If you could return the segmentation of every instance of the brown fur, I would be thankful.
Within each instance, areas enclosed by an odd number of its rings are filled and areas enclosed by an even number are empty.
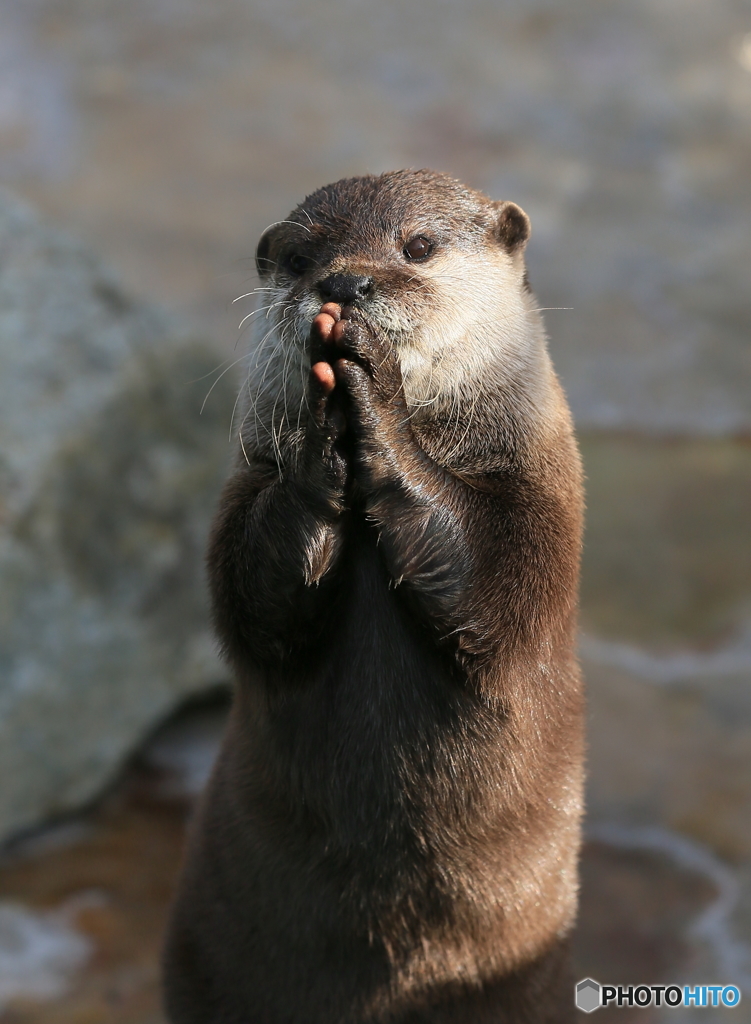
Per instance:
[[[406,171],[339,182],[313,194],[259,242],[258,267],[279,305],[269,310],[272,344],[256,334],[259,368],[249,383],[250,403],[242,430],[243,456],[224,493],[212,535],[209,564],[216,628],[238,683],[229,729],[193,832],[165,951],[166,1004],[173,1024],[442,1024],[559,1024],[574,1016],[566,937],[575,916],[582,785],[582,694],[574,650],[581,521],[580,466],[565,402],[551,367],[522,262],[529,222],[518,206],[495,203],[441,174]],[[325,298],[354,303],[328,341],[310,322]],[[319,358],[332,363],[337,386],[329,396],[308,369]],[[418,234],[434,245],[427,260],[408,262],[402,248]]]

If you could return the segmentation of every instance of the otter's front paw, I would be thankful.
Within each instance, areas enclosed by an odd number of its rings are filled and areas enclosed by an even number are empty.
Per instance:
[[[403,392],[400,365],[392,344],[372,327],[360,311],[346,306],[329,332],[327,358],[333,362],[333,374],[336,384],[334,395],[341,402],[347,426],[348,449],[352,452],[352,468],[355,479],[366,492],[372,492],[387,482],[403,475],[405,463],[415,445]]]
[[[383,401],[389,403],[400,403],[402,399],[402,381],[400,365],[394,346],[382,333],[373,328],[360,310],[346,305],[341,311],[340,317],[333,326],[328,337],[330,358],[342,358],[355,363],[364,369],[372,381],[377,396]]]
[[[304,466],[309,476],[333,492],[332,496],[342,499],[348,473],[347,463],[342,447],[342,439],[346,429],[344,414],[339,403],[333,395],[336,383],[334,372],[330,363],[316,357],[323,351],[338,313],[338,308],[329,303],[333,310],[328,311],[326,305],[314,320],[311,329],[311,342],[312,364],[309,376],[307,399],[310,416],[306,432]]]

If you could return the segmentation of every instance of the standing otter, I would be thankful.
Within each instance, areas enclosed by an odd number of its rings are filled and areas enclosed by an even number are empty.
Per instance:
[[[517,205],[495,202],[434,171],[402,171],[341,181],[317,191],[259,240],[256,263],[270,300],[255,332],[255,359],[238,468],[221,499],[208,559],[216,629],[238,684],[227,734],[193,831],[165,950],[166,1005],[173,1024],[512,1024],[568,1021],[574,1013],[565,939],[575,917],[583,769],[582,696],[574,649],[582,508],[580,467],[568,410],[547,354],[541,321],[526,281],[523,254],[530,222]]]

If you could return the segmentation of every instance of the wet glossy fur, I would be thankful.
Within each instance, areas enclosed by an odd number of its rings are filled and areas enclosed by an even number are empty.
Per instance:
[[[575,915],[582,784],[582,697],[574,650],[581,519],[580,469],[566,405],[552,370],[522,262],[529,222],[514,204],[499,204],[433,172],[396,172],[382,177],[344,180],[315,193],[260,241],[259,267],[279,306],[270,313],[273,344],[259,351],[282,368],[274,385],[250,381],[238,469],[225,490],[213,530],[209,562],[216,628],[238,682],[229,731],[192,835],[165,951],[166,1005],[173,1024],[400,1024],[564,1022],[574,1015],[566,938]],[[346,327],[335,351],[308,332],[322,301],[321,283],[334,272],[374,281],[368,295],[345,313]],[[333,363],[338,385],[329,399],[308,375],[312,357]],[[424,264],[405,261],[402,248],[414,234],[431,238],[435,248]],[[309,258],[304,274],[289,271],[292,252]]]

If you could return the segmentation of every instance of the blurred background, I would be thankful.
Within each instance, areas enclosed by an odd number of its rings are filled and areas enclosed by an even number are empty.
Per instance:
[[[227,676],[209,634],[201,559],[210,515],[231,457],[230,422],[247,343],[237,324],[251,309],[252,260],[258,234],[316,187],[344,176],[405,166],[433,166],[527,210],[534,230],[528,253],[531,281],[546,315],[553,355],[574,410],[588,478],[588,526],[583,574],[581,651],[590,699],[589,797],[581,914],[576,940],[577,975],[609,983],[735,983],[747,993],[732,1019],[751,1021],[751,7],[743,0],[293,0],[0,0],[0,241],[0,1021],[4,1024],[159,1024],[158,945],[187,820],[214,757],[228,702]],[[620,1020],[678,1021],[686,1011],[622,1010]],[[718,1011],[690,1011],[695,1022]]]

